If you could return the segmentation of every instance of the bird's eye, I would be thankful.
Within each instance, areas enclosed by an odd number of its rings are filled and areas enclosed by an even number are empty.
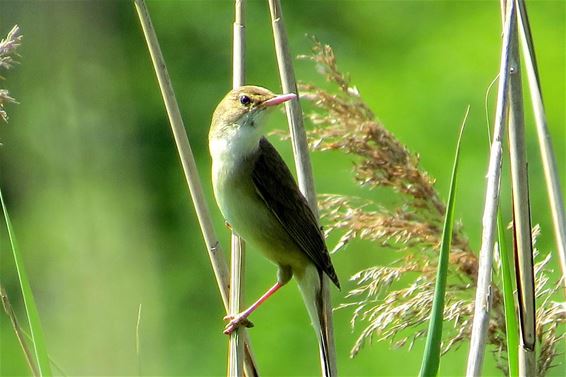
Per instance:
[[[248,106],[251,102],[251,98],[246,95],[241,95],[239,99],[241,104],[245,106]]]

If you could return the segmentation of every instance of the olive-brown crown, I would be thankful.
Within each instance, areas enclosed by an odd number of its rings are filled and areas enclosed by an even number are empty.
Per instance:
[[[268,108],[262,107],[262,103],[277,96],[267,89],[256,86],[242,86],[229,92],[218,105],[213,115],[212,122],[212,128],[225,126],[239,123],[243,117],[254,117],[254,115]]]

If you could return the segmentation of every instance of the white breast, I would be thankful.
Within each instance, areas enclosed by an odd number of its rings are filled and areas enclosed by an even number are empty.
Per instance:
[[[226,137],[210,138],[210,149],[213,161],[212,177],[215,197],[219,207],[226,221],[232,226],[233,230],[261,252],[270,260],[281,266],[292,266],[295,272],[300,271],[303,266],[308,263],[308,259],[289,237],[271,211],[259,198],[255,190],[251,174],[253,159],[249,158],[257,150],[261,136],[258,130],[248,126],[246,130],[242,129]]]
[[[210,151],[212,158],[212,178],[214,191],[217,202],[226,220],[232,224],[235,220],[233,214],[241,211],[242,199],[238,200],[242,193],[238,189],[239,186],[245,186],[245,182],[235,182],[234,177],[240,175],[239,169],[241,169],[243,161],[257,150],[261,134],[257,128],[248,125],[242,126],[236,124],[229,128],[224,130],[221,137],[211,137],[209,144]]]
[[[235,123],[232,127],[226,128],[222,131],[221,135],[211,138],[209,144],[210,152],[212,157],[213,163],[219,167],[229,168],[240,161],[244,158],[257,150],[261,136],[259,129],[253,126],[246,125],[242,126]]]

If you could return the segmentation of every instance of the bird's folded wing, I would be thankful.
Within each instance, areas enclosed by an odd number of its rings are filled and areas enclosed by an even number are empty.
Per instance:
[[[281,224],[292,239],[299,247],[313,262],[318,268],[326,273],[338,287],[339,282],[331,262],[322,233],[317,224],[317,220],[309,207],[305,197],[301,194],[293,176],[277,151],[266,139],[262,138],[259,145],[259,149],[252,173],[252,177],[256,191]]]

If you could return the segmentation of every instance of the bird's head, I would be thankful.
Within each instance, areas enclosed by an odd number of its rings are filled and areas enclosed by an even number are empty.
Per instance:
[[[217,107],[213,116],[210,133],[210,138],[243,137],[249,134],[261,134],[260,129],[263,123],[263,116],[277,105],[295,98],[295,94],[290,94],[276,95],[267,89],[256,86],[243,86],[229,92],[222,100]]]

